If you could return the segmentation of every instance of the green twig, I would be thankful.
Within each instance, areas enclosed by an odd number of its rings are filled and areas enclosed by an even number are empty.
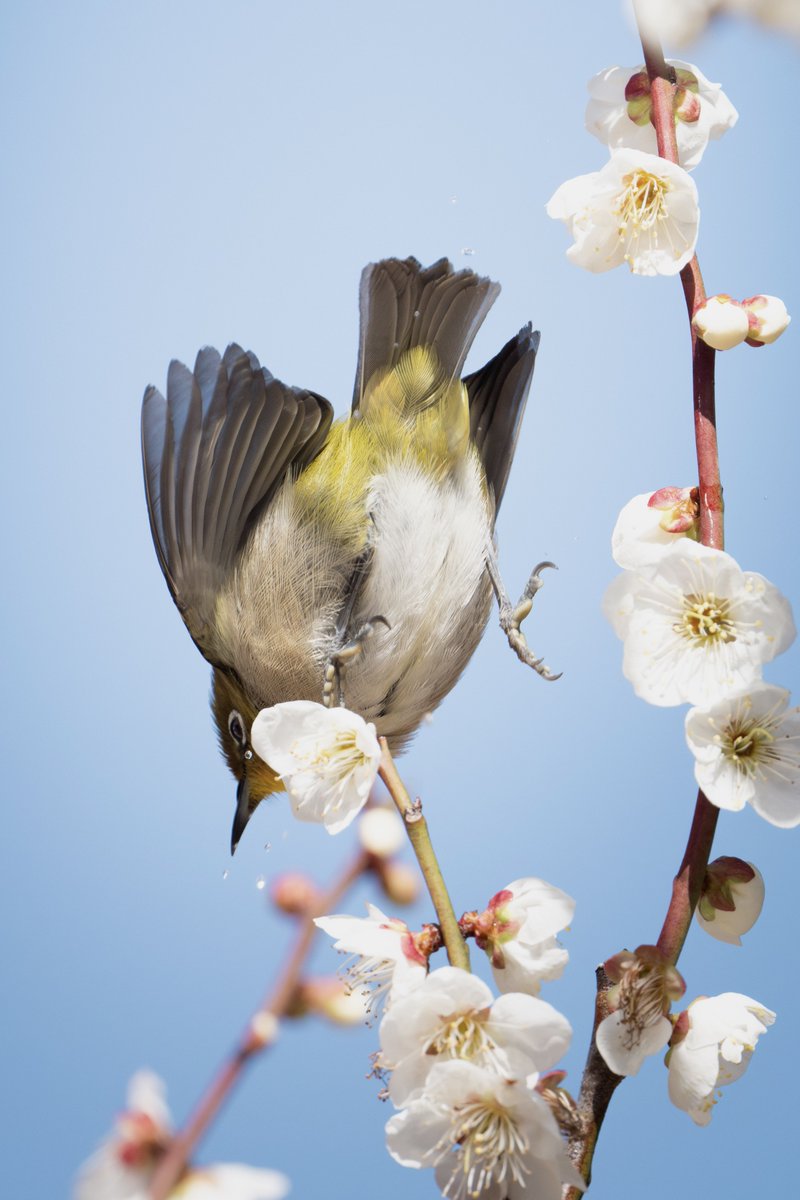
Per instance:
[[[379,774],[402,817],[429,894],[434,905],[449,961],[451,965],[470,971],[469,951],[460,929],[432,843],[420,800],[412,801],[399,776],[385,738],[380,738],[383,754]]]

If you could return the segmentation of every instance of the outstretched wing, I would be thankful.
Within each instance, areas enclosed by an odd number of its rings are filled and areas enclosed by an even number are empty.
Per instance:
[[[333,418],[330,402],[312,392],[286,386],[261,367],[256,357],[233,343],[222,357],[211,347],[199,351],[193,372],[175,360],[169,366],[166,400],[152,385],[146,390],[142,408],[142,448],[146,496],[153,540],[168,586],[195,643],[209,661],[218,665],[214,634],[214,606],[221,584],[231,569],[255,518],[293,468],[298,469],[312,460],[321,449]]]
[[[358,410],[366,386],[376,371],[394,368],[404,352],[419,346],[434,347],[439,365],[445,378],[451,380],[458,378],[475,336],[500,290],[500,285],[469,270],[454,272],[448,260],[444,258],[424,269],[415,258],[389,259],[368,265],[362,273],[360,289],[360,344],[352,410]]]
[[[533,373],[540,336],[529,323],[513,338],[482,368],[463,379],[469,398],[471,436],[482,458],[488,482],[493,491],[496,512],[502,500],[517,442]]]

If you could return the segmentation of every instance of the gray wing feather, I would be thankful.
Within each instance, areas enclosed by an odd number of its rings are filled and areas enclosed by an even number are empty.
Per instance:
[[[496,512],[502,500],[518,439],[522,419],[532,379],[540,338],[529,323],[501,349],[499,353],[479,370],[463,379],[469,398],[471,434],[482,458],[488,482],[494,493]]]
[[[362,274],[360,289],[360,346],[352,409],[357,410],[367,383],[376,370],[394,366],[405,351],[420,345],[434,345],[444,373],[451,378],[459,377],[474,337],[500,290],[499,285],[470,271],[454,272],[449,260],[443,259],[424,269],[414,257],[403,260],[389,259],[368,265]]]
[[[232,568],[253,522],[291,470],[308,464],[324,445],[333,415],[330,403],[313,392],[287,387],[262,368],[254,355],[233,344],[222,357],[211,347],[199,351],[193,372],[176,361],[169,365],[166,400],[154,386],[146,389],[142,410],[142,447],[147,504],[156,551],[170,591],[200,651],[215,663],[214,607],[219,588]]]

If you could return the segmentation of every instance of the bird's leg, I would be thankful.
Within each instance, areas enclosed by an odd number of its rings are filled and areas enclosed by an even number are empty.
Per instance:
[[[376,624],[383,624],[387,629],[391,628],[387,619],[379,614],[364,622],[348,642],[331,655],[325,670],[323,688],[323,702],[327,707],[344,706],[343,673],[347,666],[360,656],[365,644],[374,633]]]
[[[548,561],[540,562],[533,570],[519,600],[516,605],[512,605],[501,578],[496,556],[493,549],[489,547],[486,552],[486,568],[498,602],[500,625],[507,638],[510,645],[522,662],[531,667],[545,680],[553,681],[561,677],[561,673],[553,674],[541,658],[536,658],[521,630],[521,624],[531,611],[534,596],[543,584],[541,573],[546,567],[555,569],[555,564]]]
[[[374,543],[370,541],[355,561],[345,592],[345,599],[336,623],[336,641],[339,647],[330,656],[324,671],[322,703],[327,707],[344,706],[343,671],[362,653],[365,643],[372,635],[378,622],[390,629],[389,621],[379,614],[362,623],[354,635],[348,637],[348,628],[368,574],[374,552]]]

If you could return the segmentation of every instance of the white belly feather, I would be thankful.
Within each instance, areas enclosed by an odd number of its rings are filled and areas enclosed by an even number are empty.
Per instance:
[[[473,652],[488,618],[492,594],[484,566],[486,549],[492,542],[492,515],[477,454],[472,451],[449,477],[441,481],[423,473],[415,462],[395,462],[372,481],[367,504],[374,554],[347,633],[352,637],[363,622],[382,615],[391,628],[378,624],[362,653],[344,672],[344,696],[347,706],[370,720],[397,745],[403,742],[451,688]],[[332,547],[315,524],[300,521],[288,482],[259,522],[234,576],[220,597],[218,616],[229,659],[255,703],[263,707],[291,699],[321,700],[324,668],[337,646],[334,632],[354,563]]]

